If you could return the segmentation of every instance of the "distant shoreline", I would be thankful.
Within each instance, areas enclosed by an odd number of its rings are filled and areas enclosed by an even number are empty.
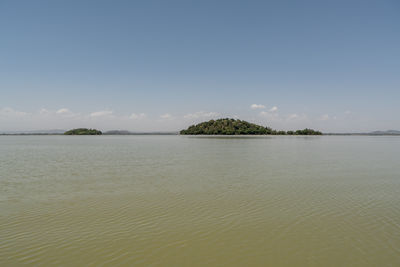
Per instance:
[[[44,136],[52,135],[53,136],[66,136],[65,134],[61,133],[0,133],[0,136]],[[131,135],[179,135],[179,133],[175,132],[167,133],[157,132],[151,133],[153,132],[145,133],[135,133],[115,134],[111,134],[103,133],[102,135],[110,136]],[[82,136],[88,136],[86,135],[79,135]]]
[[[326,136],[400,136],[400,132],[399,134],[394,133],[392,134],[387,134],[381,133],[383,134],[365,133],[324,133],[321,135]],[[0,133],[0,136],[65,136],[64,134],[60,133]],[[121,136],[144,135],[180,135],[179,133],[175,132],[161,133],[163,132],[151,132],[147,133],[134,133],[114,134],[110,134],[104,133],[101,135],[106,136]],[[274,135],[231,135],[234,136],[276,136]],[[285,136],[308,136],[306,135],[282,135]],[[225,135],[206,135],[209,136],[227,136]],[[195,135],[181,135],[184,136],[197,136]],[[196,135],[199,136],[201,135]]]

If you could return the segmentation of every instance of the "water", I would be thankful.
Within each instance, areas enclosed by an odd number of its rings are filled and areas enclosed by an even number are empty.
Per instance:
[[[400,137],[358,137],[350,136],[288,137],[283,136],[265,137],[227,138],[172,136],[0,136],[0,266],[36,265],[79,266],[268,266],[400,266]]]

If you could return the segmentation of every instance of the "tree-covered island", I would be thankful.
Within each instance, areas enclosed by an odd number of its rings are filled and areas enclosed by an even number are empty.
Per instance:
[[[95,129],[81,128],[76,128],[78,129],[73,129],[65,132],[64,135],[100,135],[103,133],[100,131]]]
[[[256,124],[241,120],[237,119],[224,118],[224,119],[211,120],[209,121],[190,126],[188,129],[179,131],[181,135],[322,135],[321,131],[316,131],[311,129],[307,129],[294,131],[280,131],[274,130],[268,127],[261,126]]]

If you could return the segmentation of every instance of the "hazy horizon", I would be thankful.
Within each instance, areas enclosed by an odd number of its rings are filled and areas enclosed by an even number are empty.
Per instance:
[[[30,134],[28,133],[37,134],[58,134],[63,133],[68,130],[71,130],[69,129],[35,129],[31,130],[18,130],[0,131],[0,134]],[[112,129],[96,129],[101,131],[104,133],[115,131],[126,131],[130,133],[139,133],[137,134],[144,133],[179,133],[179,132],[184,129],[180,129],[165,131],[156,131],[158,130],[141,131],[129,130],[121,128],[116,128]],[[324,132],[322,133],[329,134],[369,134],[380,133],[384,134],[388,132],[396,132],[396,136],[400,130],[394,129],[376,129],[376,130],[365,132]],[[82,128],[87,128],[85,127],[79,127]],[[279,129],[274,129],[277,130],[281,130]],[[72,128],[70,129],[74,129],[76,128]],[[295,130],[299,130],[301,129],[297,129]],[[291,129],[294,130],[296,129]]]
[[[0,132],[79,128],[83,127],[107,130],[119,129],[139,132],[158,131],[176,131],[205,120],[227,117],[237,118],[281,130],[311,128],[325,132],[369,132],[379,130],[400,130],[399,106],[400,92],[400,34],[400,4],[396,1],[336,1],[331,3],[316,1],[297,2],[229,1],[203,1],[195,3],[175,1],[147,1],[142,3],[125,1],[56,1],[1,1],[0,6],[0,29],[2,36],[0,47]]]

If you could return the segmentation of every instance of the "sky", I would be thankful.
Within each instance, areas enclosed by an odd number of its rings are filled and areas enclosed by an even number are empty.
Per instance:
[[[188,1],[101,1],[71,0],[27,1],[1,0],[0,5],[0,132],[92,127],[102,130],[121,129],[135,131],[176,131],[205,120],[227,117],[238,118],[281,130],[312,128],[326,132],[363,132],[377,130],[400,129],[400,2],[396,0],[330,1],[234,1]]]

